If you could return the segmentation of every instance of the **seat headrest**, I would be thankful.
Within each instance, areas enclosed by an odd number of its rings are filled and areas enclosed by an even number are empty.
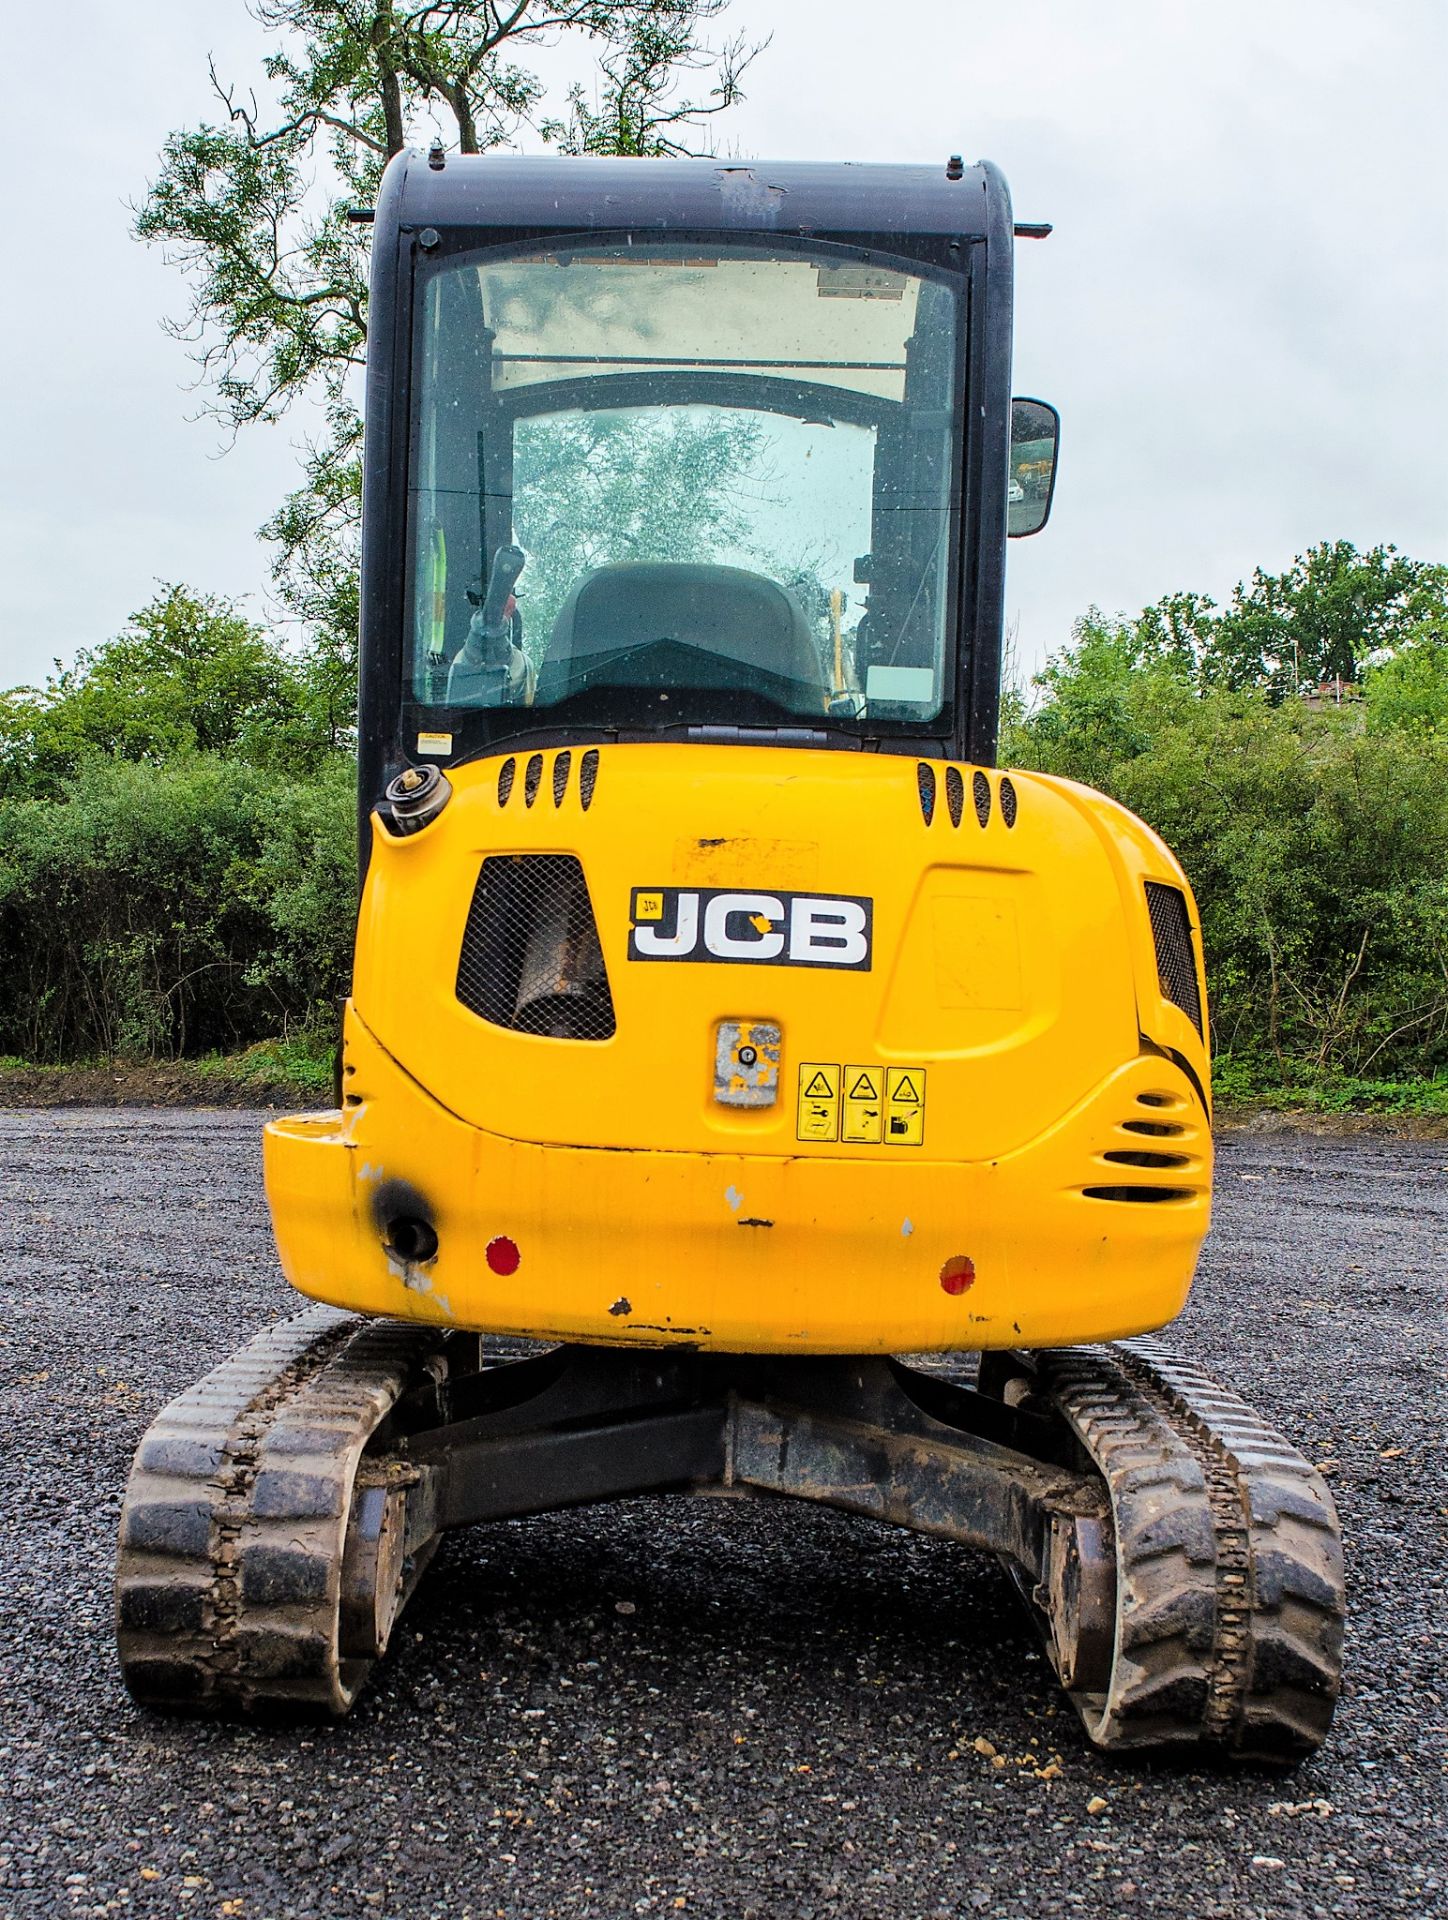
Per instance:
[[[539,678],[556,683],[590,674],[591,667],[603,667],[603,656],[668,642],[709,653],[743,667],[796,681],[811,689],[823,688],[819,651],[803,611],[790,591],[765,575],[738,567],[701,563],[627,562],[601,566],[582,577],[558,613]]]

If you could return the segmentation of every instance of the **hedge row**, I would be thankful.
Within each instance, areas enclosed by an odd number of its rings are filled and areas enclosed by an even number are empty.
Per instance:
[[[1014,760],[1070,774],[1111,791],[1161,831],[1183,860],[1201,905],[1217,1048],[1228,1058],[1290,1078],[1321,1074],[1408,1080],[1448,1074],[1448,731],[1375,727],[1362,707],[1323,716],[1251,695],[1196,695],[1150,672],[1113,676],[1088,658],[1008,740]],[[51,797],[0,801],[0,1054],[38,1061],[196,1056],[330,1025],[349,974],[355,893],[352,763],[340,755],[301,778],[200,754],[157,765],[95,758]]]
[[[1435,698],[1403,700],[1404,674],[1368,675],[1366,693],[1322,709],[1253,692],[1198,691],[1170,663],[1141,659],[1116,631],[1087,631],[1045,678],[1046,699],[1030,718],[1018,719],[1009,746],[1016,760],[1079,779],[1113,794],[1160,832],[1185,866],[1200,905],[1218,1063],[1235,1062],[1259,1088],[1275,1080],[1301,1085],[1318,1076],[1402,1081],[1448,1076],[1448,652],[1435,649]]]
[[[328,1019],[349,974],[355,895],[353,769],[342,756],[305,778],[289,778],[241,763],[196,754],[160,766],[101,757],[83,766],[56,797],[0,800],[0,1053],[43,1063],[96,1057],[169,1058],[233,1049]]]

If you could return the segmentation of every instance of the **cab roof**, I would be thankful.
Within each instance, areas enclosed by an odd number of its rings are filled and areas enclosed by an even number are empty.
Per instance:
[[[1004,180],[990,163],[979,163],[950,178],[944,157],[939,165],[744,161],[709,158],[636,160],[627,158],[449,154],[440,170],[419,150],[398,157],[384,186],[377,218],[403,228],[446,227],[542,231],[630,230],[957,236],[977,240],[1010,221]]]

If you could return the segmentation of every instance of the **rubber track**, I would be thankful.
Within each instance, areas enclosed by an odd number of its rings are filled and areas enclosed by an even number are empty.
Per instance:
[[[1072,1697],[1094,1742],[1105,1748],[1190,1745],[1249,1758],[1289,1761],[1315,1751],[1328,1730],[1339,1688],[1344,1604],[1342,1552],[1337,1516],[1324,1481],[1305,1459],[1240,1400],[1148,1337],[1099,1347],[1036,1354],[1040,1377],[1108,1483],[1116,1535],[1118,1583],[1115,1659],[1107,1693]]]
[[[137,1701],[163,1710],[206,1714],[248,1714],[268,1707],[333,1715],[347,1711],[373,1662],[345,1658],[339,1640],[339,1597],[343,1549],[357,1468],[368,1439],[441,1341],[435,1329],[371,1322],[320,1305],[270,1328],[166,1407],[144,1436],[133,1464],[123,1507],[116,1573],[117,1640],[126,1684]]]

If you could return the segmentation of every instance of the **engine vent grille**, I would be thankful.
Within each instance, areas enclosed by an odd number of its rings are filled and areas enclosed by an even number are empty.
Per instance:
[[[555,807],[561,806],[567,787],[571,765],[571,754],[567,749],[557,755],[554,761],[552,777],[552,785],[553,799]]]
[[[524,806],[532,808],[545,786],[545,771],[554,806],[561,808],[567,799],[573,777],[575,753],[565,748],[553,756],[550,766],[543,754],[535,753],[524,761],[521,788]],[[584,812],[592,806],[599,773],[599,754],[597,749],[589,749],[578,758],[577,792]],[[519,763],[517,757],[509,756],[500,765],[497,778],[498,806],[506,808],[518,787]]]
[[[964,779],[958,768],[952,765],[945,769],[945,780],[948,811],[952,827],[959,827],[963,813],[964,801]]]
[[[1105,1185],[1082,1188],[1086,1198],[1125,1204],[1158,1204],[1181,1200],[1189,1200],[1196,1197],[1191,1189],[1162,1186]]]
[[[991,790],[989,780],[983,772],[977,770],[973,776],[973,802],[979,825],[983,828],[989,823],[991,809]]]
[[[934,770],[928,763],[920,762],[917,766],[917,785],[920,804],[924,822],[928,827],[933,819],[936,802],[936,778]]]
[[[1183,1154],[1140,1150],[1111,1150],[1101,1155],[1105,1162],[1116,1165],[1125,1165],[1156,1169],[1170,1169],[1190,1167],[1193,1163],[1191,1157]]]
[[[457,999],[490,1024],[516,1031],[564,1039],[600,1041],[615,1033],[615,1014],[596,925],[581,864],[574,855],[490,855],[482,864],[466,924],[456,980]]]
[[[1164,997],[1186,1013],[1201,1036],[1203,1031],[1201,1002],[1185,896],[1178,888],[1147,880],[1145,890],[1155,946],[1161,990]]]
[[[1018,807],[1017,793],[1014,784],[1009,776],[1003,776],[1000,783],[1000,802],[1002,817],[1006,828],[1013,828],[1016,822]]]

